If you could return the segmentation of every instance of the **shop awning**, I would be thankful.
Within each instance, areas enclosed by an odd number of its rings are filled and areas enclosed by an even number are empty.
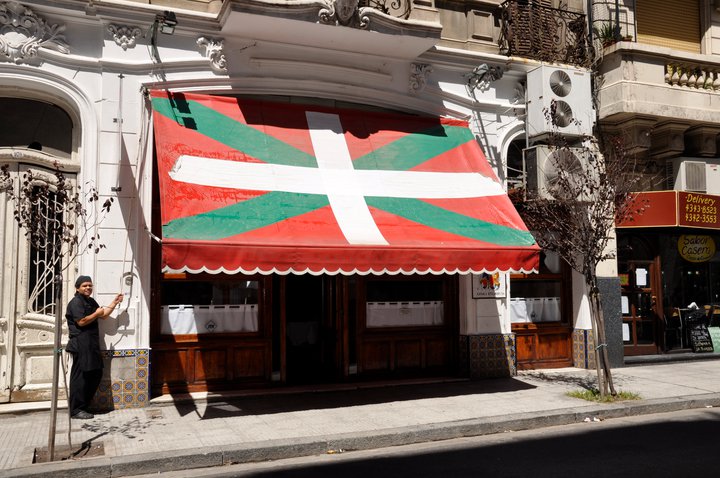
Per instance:
[[[444,119],[248,100],[225,97],[153,91],[152,96],[161,206],[163,265],[165,272],[360,274],[459,273],[505,271],[530,272],[537,268],[538,248],[503,189],[465,122]]]

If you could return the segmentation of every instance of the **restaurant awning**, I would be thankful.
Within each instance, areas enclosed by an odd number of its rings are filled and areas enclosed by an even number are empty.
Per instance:
[[[161,207],[163,266],[165,272],[359,274],[462,273],[504,271],[527,272],[536,270],[539,250],[491,168],[465,122],[446,119],[250,100],[227,97],[152,91],[152,98]]]

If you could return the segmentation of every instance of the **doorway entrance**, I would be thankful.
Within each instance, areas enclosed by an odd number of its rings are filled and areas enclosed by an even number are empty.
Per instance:
[[[338,304],[337,283],[339,278],[328,276],[314,276],[306,274],[284,276],[284,293],[280,295],[283,304],[285,323],[285,345],[286,383],[291,384],[308,384],[330,381],[341,374],[342,361],[338,361],[339,353],[342,348],[339,331],[343,328],[339,318],[343,315],[337,312],[343,308]]]
[[[659,295],[660,289],[659,265],[657,260],[630,260],[620,263],[620,273],[622,289],[622,304],[624,352],[625,356],[652,354],[660,353],[661,347],[659,338],[661,331],[660,323],[663,313],[661,305],[662,301]]]

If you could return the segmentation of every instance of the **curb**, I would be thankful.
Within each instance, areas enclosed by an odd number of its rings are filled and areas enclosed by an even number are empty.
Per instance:
[[[118,477],[237,464],[325,454],[331,451],[355,451],[501,433],[577,423],[588,417],[595,417],[602,420],[615,418],[720,406],[720,392],[700,395],[684,396],[671,398],[564,409],[542,413],[528,413],[511,416],[503,416],[403,427],[369,432],[332,435],[322,438],[313,437],[283,440],[271,440],[239,445],[227,445],[113,457],[107,457],[39,464],[0,471],[0,478],[61,476],[71,478],[86,478],[101,476]]]

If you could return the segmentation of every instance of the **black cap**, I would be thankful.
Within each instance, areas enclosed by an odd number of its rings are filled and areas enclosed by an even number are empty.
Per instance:
[[[92,280],[90,276],[85,275],[81,275],[76,279],[75,284],[75,288],[78,289],[83,283],[88,282],[92,282]]]

